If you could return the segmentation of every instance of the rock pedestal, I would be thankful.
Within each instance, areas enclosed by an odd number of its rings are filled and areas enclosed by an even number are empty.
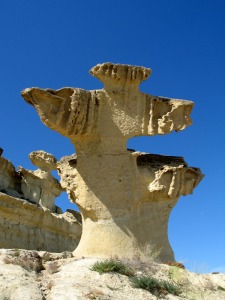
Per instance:
[[[105,63],[92,68],[90,73],[104,83],[104,89],[89,91],[76,88],[65,88],[55,91],[49,89],[45,90],[34,88],[23,90],[22,95],[26,101],[34,106],[40,116],[43,123],[54,130],[69,138],[76,148],[76,155],[63,158],[58,164],[62,187],[66,189],[72,201],[76,202],[81,211],[83,220],[83,230],[81,240],[75,251],[76,255],[85,256],[131,258],[146,257],[154,252],[158,252],[160,261],[174,260],[174,255],[168,240],[167,233],[168,220],[171,210],[176,203],[180,195],[186,195],[192,192],[203,176],[198,168],[188,167],[183,158],[145,154],[138,152],[132,152],[126,149],[127,140],[134,136],[164,134],[184,129],[191,124],[190,114],[194,103],[189,101],[152,96],[139,92],[139,85],[142,81],[147,79],[151,72],[148,68],[133,66]]]

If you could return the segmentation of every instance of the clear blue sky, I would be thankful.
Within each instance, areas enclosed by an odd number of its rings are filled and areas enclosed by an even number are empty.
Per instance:
[[[102,84],[88,73],[90,68],[98,63],[109,62],[140,65],[152,68],[152,75],[141,87],[141,91],[154,95],[193,100],[195,105],[192,115],[193,125],[184,131],[163,136],[134,138],[128,142],[129,147],[141,151],[169,155],[184,156],[189,165],[199,167],[206,176],[191,196],[181,197],[171,216],[169,226],[169,238],[178,261],[182,260],[187,267],[195,271],[225,271],[225,198],[223,188],[225,184],[225,117],[225,0],[219,0],[150,0],[130,1],[120,0],[108,1],[40,0],[36,1],[20,0],[0,0],[0,71],[1,105],[0,113],[1,139],[0,147],[4,149],[3,155],[17,166],[21,165],[28,169],[34,169],[28,158],[28,154],[32,151],[41,149],[51,153],[58,158],[74,153],[74,148],[67,139],[52,131],[42,124],[35,110],[21,98],[20,93],[24,88],[33,86],[56,89],[66,86],[94,89],[102,88]],[[71,205],[64,195],[57,203],[65,209]]]

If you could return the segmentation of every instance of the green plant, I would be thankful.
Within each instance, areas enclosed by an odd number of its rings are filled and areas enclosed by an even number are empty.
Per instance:
[[[164,295],[169,293],[175,295],[179,295],[181,292],[179,288],[169,282],[161,280],[161,281],[156,279],[152,277],[147,276],[144,276],[140,277],[132,277],[130,280],[134,288],[139,288],[144,289],[150,292],[156,296]]]
[[[218,286],[218,290],[225,291],[225,288],[221,287],[223,286]]]
[[[122,274],[122,275],[133,276],[133,271],[129,268],[125,266],[122,262],[114,260],[105,260],[107,261],[100,262],[96,262],[91,268],[92,271],[96,271],[100,273],[100,274],[108,272],[114,272]]]
[[[16,248],[13,250],[13,254],[12,255],[16,257],[19,257],[20,255],[20,250]]]

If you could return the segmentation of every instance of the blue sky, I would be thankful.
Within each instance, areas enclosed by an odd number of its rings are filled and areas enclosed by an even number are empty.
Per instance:
[[[128,147],[141,151],[169,155],[183,156],[189,165],[199,167],[206,176],[191,196],[181,197],[171,215],[169,225],[169,238],[178,261],[183,261],[188,268],[194,271],[205,272],[219,270],[225,272],[225,199],[223,189],[225,182],[224,170],[225,166],[225,87],[225,0],[197,0],[152,0],[129,1],[124,0],[104,1],[44,0],[34,1],[22,0],[18,1],[0,0],[0,69],[1,107],[0,111],[1,139],[0,147],[4,149],[3,155],[16,166],[20,165],[28,169],[34,169],[27,156],[32,151],[42,149],[55,155],[58,159],[75,151],[69,140],[50,130],[42,124],[35,110],[21,98],[20,93],[24,88],[33,86],[56,89],[67,86],[94,89],[102,88],[102,84],[88,73],[90,68],[98,63],[108,62],[139,65],[152,68],[152,76],[140,86],[143,92],[160,96],[193,100],[195,105],[192,115],[193,125],[182,132],[162,136],[133,138],[128,143]],[[64,209],[71,206],[65,194],[56,203]]]

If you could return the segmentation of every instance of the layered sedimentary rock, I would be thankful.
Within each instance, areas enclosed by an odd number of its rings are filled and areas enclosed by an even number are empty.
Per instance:
[[[51,174],[51,170],[55,169],[57,161],[52,155],[43,151],[35,151],[30,154],[30,158],[34,165],[40,168],[35,171],[29,171],[19,166],[18,172],[10,161],[0,155],[0,248],[15,248],[32,249],[50,251],[54,252],[71,251],[77,246],[80,239],[82,229],[80,220],[74,212],[59,213],[61,210],[54,205],[55,197],[59,195],[63,189],[57,180]]]
[[[17,172],[15,168],[11,162],[0,155],[0,191],[19,198],[21,197],[21,184],[20,186],[21,179],[20,175]],[[2,155],[3,150],[1,149],[2,150],[1,153]]]
[[[56,158],[52,154],[39,150],[30,153],[29,157],[31,161],[38,169],[34,171],[27,170],[22,167],[18,167],[18,172],[10,161],[1,156],[0,157],[0,191],[9,195],[19,198],[23,198],[31,202],[41,206],[50,210],[55,213],[58,209],[55,206],[55,198],[60,195],[63,189],[57,179],[51,175],[52,170],[56,170],[57,162]]]
[[[42,208],[23,199],[19,199],[0,192],[0,248],[14,248],[38,250],[43,250],[52,252],[73,251],[78,244],[80,239],[82,229],[81,226],[76,219],[71,213],[58,214],[54,214],[47,210]]]
[[[168,240],[167,233],[168,219],[171,210],[180,196],[191,193],[203,176],[198,168],[188,167],[182,158],[176,157],[166,157],[128,151],[126,147],[127,140],[134,136],[164,134],[184,129],[191,124],[190,114],[193,106],[193,102],[184,100],[159,97],[146,94],[139,92],[139,84],[150,75],[151,69],[141,67],[106,63],[92,68],[90,73],[104,83],[104,89],[89,91],[76,88],[65,88],[55,91],[49,89],[45,90],[34,88],[23,90],[22,95],[26,101],[34,106],[40,116],[43,123],[70,139],[75,146],[77,151],[76,155],[63,158],[58,164],[62,187],[66,189],[72,201],[76,202],[82,212],[83,228],[81,240],[75,251],[75,255],[106,257],[114,256],[131,258],[145,256],[153,249],[157,249],[160,253],[159,257],[162,261],[175,259]]]

